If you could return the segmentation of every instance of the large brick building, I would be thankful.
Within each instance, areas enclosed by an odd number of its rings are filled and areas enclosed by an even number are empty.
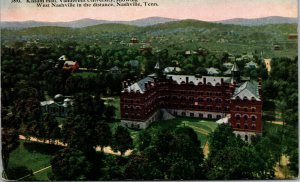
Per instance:
[[[180,116],[215,119],[228,118],[230,124],[236,134],[241,136],[245,140],[249,140],[252,135],[260,134],[262,131],[262,111],[261,88],[261,81],[255,82],[241,77],[238,67],[234,64],[231,70],[232,75],[230,77],[212,76],[204,76],[200,77],[188,75],[170,75],[172,74],[163,75],[158,62],[155,68],[157,72],[133,84],[123,82],[124,89],[121,94],[121,123],[128,127],[145,129],[153,122],[162,119],[162,112],[167,112],[175,116]]]

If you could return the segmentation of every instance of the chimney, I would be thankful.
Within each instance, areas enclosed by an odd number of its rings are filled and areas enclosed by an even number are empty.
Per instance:
[[[206,85],[206,78],[204,76],[203,79],[204,85]]]
[[[190,83],[189,82],[189,77],[186,77],[186,84]]]
[[[223,85],[224,81],[223,77],[222,79],[221,77],[221,85]]]

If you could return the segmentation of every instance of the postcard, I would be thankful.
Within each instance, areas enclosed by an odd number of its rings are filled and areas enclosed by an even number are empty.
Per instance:
[[[152,0],[1,0],[1,115],[2,179],[22,181],[83,181],[152,180],[297,180],[299,175],[298,86],[298,6],[297,0]]]

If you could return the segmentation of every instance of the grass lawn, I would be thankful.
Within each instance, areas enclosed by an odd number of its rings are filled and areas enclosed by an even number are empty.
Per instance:
[[[120,97],[119,97],[115,96],[117,97],[112,97],[102,98],[105,100],[105,104],[111,105],[115,107],[116,109],[116,113],[115,111],[116,116],[115,117],[116,119],[120,119]]]
[[[154,133],[159,130],[162,129],[173,129],[177,127],[182,127],[187,126],[192,128],[197,134],[202,146],[203,147],[207,140],[208,135],[215,130],[218,124],[214,121],[209,121],[201,119],[195,118],[183,118],[179,117],[174,119],[170,120],[155,122],[148,128],[146,129],[150,131],[150,133]],[[137,139],[138,134],[141,130],[128,129],[134,142],[135,144]],[[111,127],[112,131],[120,124],[119,122],[115,122],[113,123],[109,123],[110,127]]]
[[[198,138],[201,142],[201,146],[203,147],[207,140],[208,135],[215,130],[218,124],[214,121],[209,121],[201,119],[195,118],[187,118],[180,117],[170,120],[156,122],[151,125],[148,129],[150,130],[167,129],[173,128],[176,127],[182,127],[186,126],[190,127],[197,133],[198,137]]]
[[[83,78],[94,77],[98,74],[94,72],[76,72],[71,74],[74,76],[79,76]]]
[[[21,141],[19,147],[11,153],[9,161],[9,171],[8,173],[9,179],[17,179],[21,177],[25,176],[30,173],[31,169],[34,172],[43,168],[50,166],[50,161],[52,157],[61,147],[54,146],[46,144],[34,143]],[[47,173],[51,171],[51,168],[50,168],[36,174],[36,175],[23,179],[25,180],[48,180]]]

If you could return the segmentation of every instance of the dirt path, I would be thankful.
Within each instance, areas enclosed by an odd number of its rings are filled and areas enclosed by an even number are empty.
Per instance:
[[[208,158],[209,150],[208,142],[206,140],[206,142],[203,149],[203,153],[205,158],[207,159]]]
[[[209,135],[210,132],[206,130],[195,126],[190,125],[189,126],[186,122],[185,125],[190,127],[199,132],[200,133],[204,134],[205,135]]]
[[[275,178],[278,179],[293,179],[294,177],[289,174],[289,171],[287,166],[289,163],[289,157],[285,155],[282,155],[280,161],[281,159],[280,163],[281,165],[279,166],[278,162],[275,167]]]
[[[22,140],[28,140],[34,142],[50,144],[59,145],[57,146],[62,146],[66,147],[67,145],[58,140],[53,141],[55,142],[51,142],[48,140],[44,140],[46,141],[39,139],[38,139],[34,137],[30,137],[30,139],[26,139],[26,137],[22,135],[19,135],[19,139]],[[108,147],[104,147],[103,150],[104,153],[115,155],[121,155],[121,153],[119,152],[114,152],[109,145]],[[132,150],[127,150],[124,155],[127,156],[129,156],[131,154]],[[98,145],[96,148],[96,151],[101,151],[101,149]]]
[[[36,171],[31,174],[29,174],[18,179],[17,180],[17,181],[21,180],[25,178],[33,175],[43,171],[49,168],[51,168],[51,166],[47,166],[47,167],[40,169]]]
[[[266,122],[279,125],[283,125],[283,121],[268,121]]]

